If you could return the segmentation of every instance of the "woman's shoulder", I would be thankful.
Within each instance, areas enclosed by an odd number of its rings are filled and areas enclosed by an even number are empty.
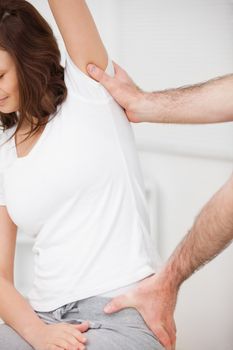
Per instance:
[[[88,75],[82,72],[77,65],[76,65],[67,51],[65,51],[64,60],[65,58],[64,69],[64,80],[68,91],[68,95],[76,96],[80,98],[89,102],[96,103],[107,102],[113,99],[107,90],[98,82],[93,79]],[[106,71],[109,75],[114,76],[114,69],[112,61],[108,56],[108,65]]]

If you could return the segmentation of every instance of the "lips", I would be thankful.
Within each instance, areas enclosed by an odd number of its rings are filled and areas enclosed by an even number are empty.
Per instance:
[[[3,97],[5,98],[0,98],[0,101],[2,101],[6,99],[8,97]]]

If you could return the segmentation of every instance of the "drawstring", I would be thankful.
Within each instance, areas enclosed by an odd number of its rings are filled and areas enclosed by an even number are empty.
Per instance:
[[[78,301],[76,301],[65,305],[61,307],[60,307],[52,312],[53,315],[56,320],[61,320],[67,312],[78,312],[79,310],[78,306],[77,308]]]
[[[75,301],[58,308],[50,312],[49,311],[49,316],[47,312],[37,312],[38,315],[45,321],[50,324],[53,323],[54,320],[59,321],[63,321],[63,318],[66,323],[79,324],[83,323],[86,319],[85,320],[81,318],[77,318],[77,314],[80,311],[78,307],[78,301]],[[92,321],[88,320],[89,324],[89,328],[99,328],[101,327],[101,323],[96,321]],[[76,313],[75,317],[73,319],[68,317],[66,319],[65,315],[68,313]]]

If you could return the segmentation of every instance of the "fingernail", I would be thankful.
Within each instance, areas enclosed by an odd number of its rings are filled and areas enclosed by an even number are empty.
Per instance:
[[[88,67],[88,69],[90,73],[94,73],[96,69],[96,66],[92,64],[89,64]]]

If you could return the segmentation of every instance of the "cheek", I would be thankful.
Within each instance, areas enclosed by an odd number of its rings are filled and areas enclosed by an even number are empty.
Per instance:
[[[19,91],[18,84],[17,80],[12,81],[14,80],[12,80],[11,85],[11,92],[14,94],[18,94],[18,89]]]
[[[14,101],[18,100],[19,96],[19,91],[17,82],[16,84],[12,84],[12,82],[6,86],[5,91],[7,95],[11,98],[11,101],[16,100]]]
[[[4,107],[7,107],[13,110],[17,110],[18,109],[19,99],[19,92],[18,85],[17,81],[12,81],[8,83],[6,87],[5,85],[5,93],[9,96],[9,100],[7,105]]]
[[[18,92],[18,80],[16,75],[14,74],[16,73],[10,73],[6,82],[5,87],[5,91],[8,92],[9,95],[16,95]]]

